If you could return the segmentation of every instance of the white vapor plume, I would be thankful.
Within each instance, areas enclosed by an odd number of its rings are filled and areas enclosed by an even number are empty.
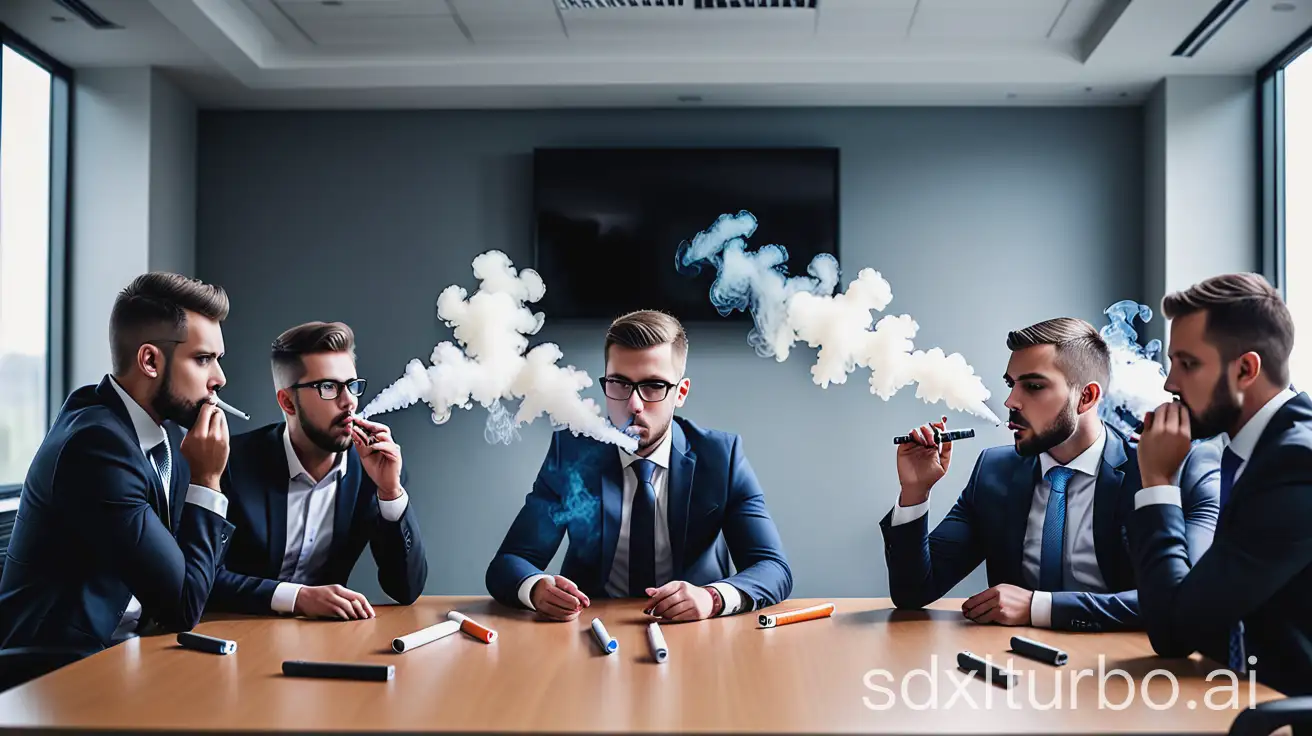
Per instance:
[[[416,358],[410,361],[403,376],[377,395],[360,413],[366,417],[406,408],[422,400],[431,407],[434,424],[448,422],[454,408],[470,409],[475,402],[490,410],[484,437],[491,443],[509,443],[518,437],[517,427],[546,413],[555,425],[634,452],[638,441],[611,426],[594,400],[581,398],[580,392],[594,383],[586,372],[556,363],[564,356],[557,345],[544,342],[526,353],[529,335],[537,334],[543,323],[543,314],[531,311],[525,304],[539,301],[545,293],[545,284],[537,273],[529,268],[517,271],[504,253],[492,250],[475,257],[472,266],[481,287],[471,296],[459,285],[448,286],[437,299],[438,316],[451,328],[458,345],[446,340],[434,347],[428,367]],[[521,399],[513,420],[500,401]]]
[[[757,218],[745,209],[736,215],[724,214],[707,230],[680,246],[675,262],[683,273],[695,273],[704,262],[715,266],[719,273],[711,289],[711,300],[723,316],[735,310],[750,311],[756,324],[748,339],[759,355],[786,361],[794,341],[801,340],[819,351],[811,371],[814,382],[823,388],[846,382],[848,374],[858,367],[870,369],[870,391],[886,401],[899,390],[915,382],[917,397],[932,404],[941,401],[954,410],[965,411],[998,424],[1002,422],[985,404],[991,394],[960,354],[946,355],[941,349],[915,350],[913,341],[920,326],[908,315],[884,316],[875,324],[872,311],[883,311],[892,301],[892,288],[877,270],[863,269],[844,292],[834,293],[839,281],[838,261],[830,254],[818,254],[807,267],[808,277],[786,275],[787,249],[771,244],[749,252],[745,241],[757,228]]]
[[[1174,396],[1165,390],[1165,371],[1157,358],[1162,346],[1160,340],[1153,339],[1145,346],[1138,345],[1138,336],[1132,325],[1136,316],[1145,323],[1152,319],[1152,308],[1130,300],[1122,300],[1104,310],[1110,322],[1099,331],[1110,351],[1112,369],[1110,382],[1100,412],[1103,419],[1124,433],[1131,434],[1139,432],[1143,415],[1172,400]]]

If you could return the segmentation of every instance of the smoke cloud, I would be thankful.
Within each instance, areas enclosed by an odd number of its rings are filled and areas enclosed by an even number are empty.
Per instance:
[[[366,417],[406,408],[422,400],[432,409],[432,421],[439,425],[449,420],[455,408],[470,409],[476,402],[489,410],[489,416],[484,435],[490,443],[509,443],[518,438],[518,427],[545,414],[557,426],[634,452],[638,441],[611,425],[596,402],[579,394],[594,383],[587,373],[569,365],[557,365],[564,355],[555,343],[543,343],[526,352],[529,338],[542,328],[544,316],[525,306],[542,299],[546,288],[540,276],[531,269],[516,270],[505,253],[493,250],[475,257],[471,267],[481,286],[471,297],[462,286],[452,285],[442,291],[437,301],[438,316],[452,329],[456,343],[445,341],[434,347],[427,367],[418,359],[410,360],[402,377],[378,394],[360,413]],[[520,399],[518,411],[512,416],[501,401]]]
[[[1104,313],[1110,322],[1099,330],[1111,353],[1112,368],[1110,384],[1101,407],[1102,419],[1128,435],[1139,432],[1143,415],[1172,400],[1173,396],[1164,389],[1165,377],[1164,369],[1158,359],[1162,346],[1161,341],[1154,339],[1141,347],[1133,322],[1136,317],[1146,324],[1152,319],[1152,309],[1132,300],[1123,300],[1107,308]]]
[[[942,402],[954,410],[967,412],[1001,425],[1001,420],[985,405],[991,394],[962,355],[937,349],[915,350],[914,339],[920,326],[908,315],[887,315],[874,322],[873,311],[882,312],[893,300],[891,285],[874,269],[863,269],[844,292],[834,293],[839,281],[839,265],[831,254],[818,254],[807,267],[807,276],[789,276],[786,267],[788,255],[785,247],[773,244],[748,252],[746,240],[757,230],[757,218],[745,209],[736,215],[722,214],[711,227],[679,246],[675,262],[681,273],[696,274],[705,264],[714,267],[718,273],[709,296],[723,316],[737,310],[750,312],[755,324],[747,339],[759,355],[785,361],[798,340],[818,350],[816,363],[811,367],[812,381],[823,388],[846,382],[848,375],[858,367],[870,369],[870,392],[886,400],[914,382],[917,397],[929,403]]]

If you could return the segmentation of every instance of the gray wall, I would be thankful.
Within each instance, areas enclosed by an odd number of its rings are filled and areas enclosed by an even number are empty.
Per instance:
[[[1145,296],[1156,311],[1164,294],[1184,288],[1218,273],[1261,270],[1257,192],[1258,188],[1256,90],[1253,76],[1177,76],[1164,79],[1154,90],[1145,107],[1145,185],[1146,189]],[[1164,338],[1166,322],[1158,317],[1149,325],[1148,336]]]
[[[922,325],[917,345],[961,351],[994,392],[993,407],[1002,410],[1005,331],[1053,316],[1076,315],[1101,324],[1101,310],[1116,300],[1143,296],[1144,173],[1142,112],[1126,109],[957,109],[281,113],[202,112],[199,127],[197,273],[229,290],[234,308],[225,330],[229,399],[253,415],[253,426],[278,419],[266,361],[269,342],[282,328],[310,319],[344,319],[358,331],[361,375],[371,378],[371,395],[399,375],[410,357],[427,358],[434,344],[451,336],[435,319],[435,297],[448,283],[474,287],[469,261],[485,249],[502,249],[520,266],[531,260],[531,150],[536,146],[718,146],[821,145],[841,148],[841,260],[848,278],[865,266],[880,270],[895,288],[890,312],[912,314]],[[690,324],[693,389],[684,415],[700,423],[742,434],[793,563],[797,596],[868,596],[888,593],[878,523],[898,494],[890,436],[937,415],[943,407],[924,405],[909,389],[886,403],[865,392],[865,376],[823,391],[809,382],[810,351],[803,346],[786,365],[754,357],[741,325]],[[485,567],[527,492],[547,446],[550,427],[541,423],[524,428],[522,441],[507,448],[483,442],[483,411],[459,413],[449,424],[435,428],[421,407],[387,416],[403,448],[431,565],[429,593],[480,594]],[[958,413],[950,421],[983,429],[978,440],[961,444],[950,475],[933,494],[933,520],[948,511],[982,447],[1009,442],[1008,433]],[[560,343],[568,361],[598,376],[603,325],[548,325],[540,338]],[[377,593],[367,554],[351,579],[362,591]],[[957,594],[973,594],[983,587],[982,570],[958,587]]]
[[[196,106],[161,71],[143,67],[81,70],[76,74],[72,150],[73,164],[71,284],[70,376],[73,387],[96,382],[110,369],[108,318],[116,293],[135,277],[146,270],[168,270],[190,275],[195,269]]]

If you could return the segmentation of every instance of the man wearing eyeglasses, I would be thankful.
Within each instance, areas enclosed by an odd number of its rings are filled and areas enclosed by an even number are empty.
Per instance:
[[[422,592],[428,572],[417,521],[404,488],[401,452],[386,426],[353,416],[367,383],[356,375],[353,332],[346,324],[314,322],[288,329],[273,342],[271,360],[278,404],[287,420],[235,437],[222,486],[229,499],[229,518],[236,526],[233,542],[210,599],[210,609],[252,614],[283,613],[315,618],[351,620],[375,616],[366,596],[343,587],[367,543],[372,550],[382,590],[401,604],[412,604]]]
[[[535,484],[488,569],[485,582],[492,596],[507,605],[532,609],[548,620],[567,621],[576,618],[592,597],[640,598],[644,612],[669,621],[690,621],[754,610],[783,601],[792,590],[792,576],[777,530],[738,436],[701,427],[673,413],[684,404],[691,384],[684,372],[688,345],[685,332],[674,316],[643,310],[623,316],[610,325],[605,344],[606,375],[601,380],[610,421],[639,440],[635,455],[563,429],[555,433]],[[571,538],[560,575],[543,573],[567,532]]]

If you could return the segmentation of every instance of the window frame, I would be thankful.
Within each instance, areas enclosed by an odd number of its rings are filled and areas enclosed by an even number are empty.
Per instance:
[[[1275,287],[1287,298],[1285,219],[1286,208],[1285,187],[1285,120],[1284,75],[1285,67],[1305,53],[1312,53],[1312,28],[1309,28],[1274,57],[1257,72],[1258,98],[1258,167],[1260,180],[1258,189],[1259,219],[1258,225],[1262,272]]]
[[[47,354],[46,369],[47,387],[46,426],[47,430],[65,399],[69,382],[68,339],[69,335],[68,284],[68,270],[71,245],[71,130],[73,111],[73,70],[0,22],[0,45],[7,46],[50,73],[51,82],[50,181],[47,329]],[[0,499],[14,498],[21,493],[22,484],[0,484]],[[3,78],[3,59],[0,55],[0,78]],[[0,92],[0,107],[4,97]]]

